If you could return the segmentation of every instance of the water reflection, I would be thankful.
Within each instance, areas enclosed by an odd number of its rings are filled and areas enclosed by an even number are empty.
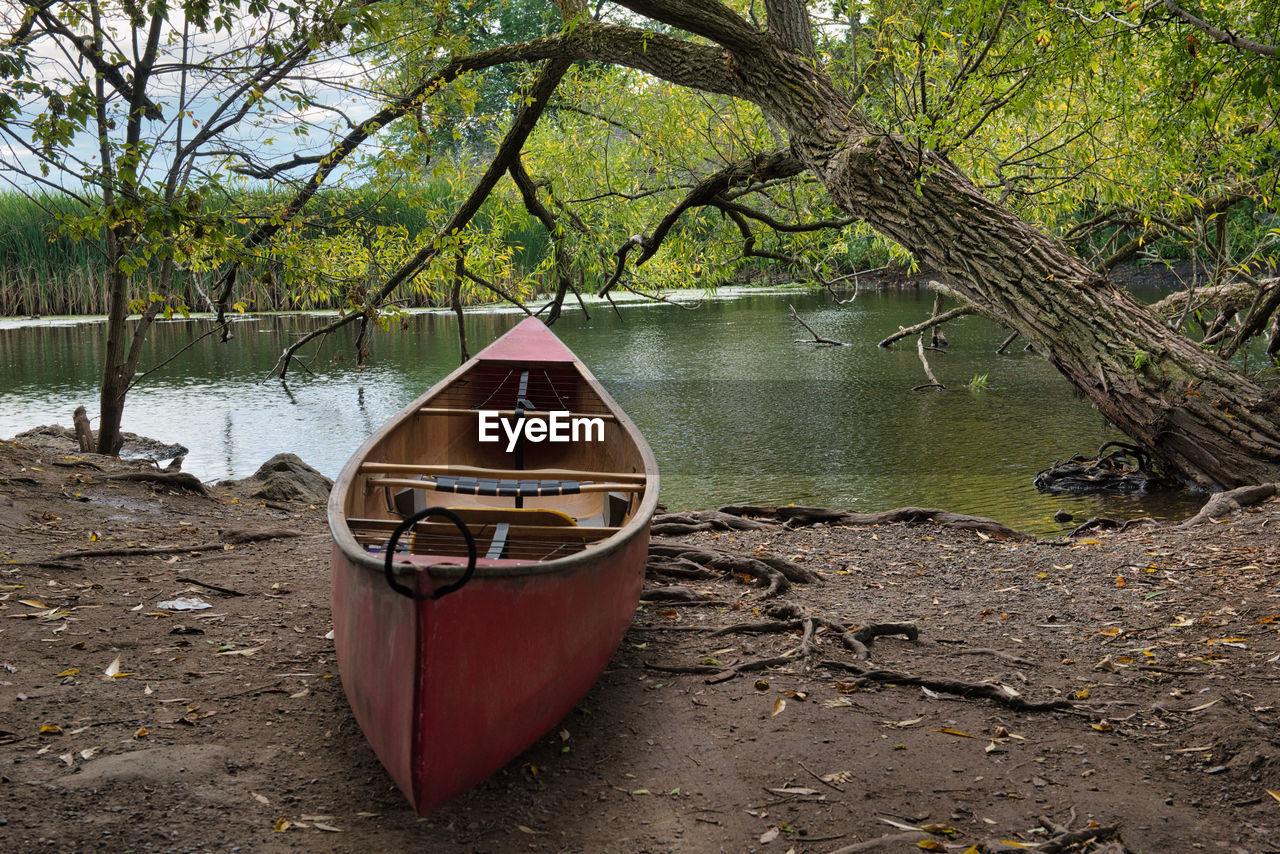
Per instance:
[[[731,300],[711,300],[694,313],[669,306],[626,306],[621,313],[593,310],[590,319],[569,306],[555,330],[595,373],[642,429],[654,448],[663,476],[662,500],[673,509],[746,501],[794,502],[870,510],[906,505],[932,506],[997,518],[1015,526],[1046,533],[1063,530],[1049,519],[1061,508],[1075,515],[1183,515],[1193,502],[1133,496],[1107,499],[1042,496],[1030,484],[1035,473],[1056,460],[1093,449],[1117,435],[1041,358],[1018,348],[996,357],[1004,331],[974,316],[948,324],[949,351],[930,355],[931,366],[950,391],[911,391],[924,380],[913,345],[879,351],[879,338],[928,315],[932,294],[863,292],[852,305],[835,306],[821,294],[753,294]],[[376,331],[374,361],[361,372],[350,365],[351,330],[304,353],[311,372],[293,372],[288,383],[265,379],[284,348],[323,320],[299,315],[244,318],[230,345],[200,339],[210,321],[159,323],[147,342],[141,365],[157,364],[188,343],[192,349],[131,392],[123,429],[190,446],[185,468],[206,479],[247,476],[274,453],[288,450],[333,477],[359,441],[457,364],[455,318],[448,314],[412,315],[408,330]],[[45,324],[0,328],[0,437],[44,423],[69,423],[72,409],[83,402],[94,413],[103,324]],[[515,311],[467,315],[467,339],[474,353],[522,318]],[[790,302],[820,334],[854,344],[845,348],[819,348],[794,342],[805,334],[787,315]],[[986,387],[970,391],[965,384],[984,373]]]

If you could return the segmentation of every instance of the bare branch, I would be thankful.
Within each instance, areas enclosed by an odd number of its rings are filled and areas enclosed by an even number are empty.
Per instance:
[[[955,318],[975,314],[977,309],[970,305],[961,305],[946,312],[933,315],[925,321],[907,328],[900,328],[898,332],[891,334],[879,342],[877,346],[881,348],[886,348],[897,341],[915,334],[921,333]]]

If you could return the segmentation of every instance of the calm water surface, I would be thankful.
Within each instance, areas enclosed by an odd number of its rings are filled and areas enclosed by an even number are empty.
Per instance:
[[[911,391],[925,380],[912,339],[891,350],[876,349],[878,339],[929,315],[932,293],[864,292],[850,305],[836,306],[824,295],[759,293],[704,302],[693,312],[665,305],[624,305],[621,318],[607,308],[567,312],[554,328],[635,420],[655,450],[662,476],[662,500],[672,509],[702,508],[743,501],[810,504],[869,511],[913,504],[988,516],[1029,531],[1054,534],[1064,528],[1049,519],[1060,508],[1075,514],[1182,516],[1198,503],[1188,498],[1059,498],[1039,494],[1030,483],[1036,472],[1057,460],[1121,437],[1040,358],[1017,347],[996,357],[1003,330],[977,317],[948,323],[949,351],[929,354],[932,369],[950,391]],[[132,390],[127,404],[123,429],[190,447],[184,469],[206,480],[247,476],[273,454],[287,450],[333,477],[354,448],[385,420],[458,364],[454,319],[451,315],[421,314],[409,318],[408,329],[376,333],[371,366],[360,372],[350,366],[351,334],[340,334],[311,353],[311,374],[295,369],[288,384],[264,379],[288,341],[323,322],[317,317],[266,314],[237,322],[230,346],[207,339]],[[43,322],[0,327],[0,436],[8,437],[39,424],[69,423],[76,404],[96,415],[98,366],[104,345],[102,322]],[[208,329],[208,320],[160,323],[148,340],[141,367],[157,364]],[[468,314],[467,335],[473,353],[523,318],[517,312]],[[855,346],[831,348],[794,343],[804,332],[786,315],[789,302],[822,334]],[[986,388],[966,388],[973,376],[986,374]]]

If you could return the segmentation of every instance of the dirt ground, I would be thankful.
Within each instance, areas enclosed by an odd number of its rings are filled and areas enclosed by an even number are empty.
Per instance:
[[[1070,829],[1113,840],[1096,851],[1280,851],[1280,502],[1191,530],[1150,526],[1053,542],[1020,542],[937,526],[826,527],[691,534],[680,541],[750,555],[777,555],[819,572],[825,581],[794,586],[771,601],[737,577],[682,582],[719,604],[644,604],[610,667],[574,713],[505,769],[431,817],[414,816],[364,741],[345,702],[329,633],[328,537],[321,506],[253,498],[248,487],[215,487],[207,497],[156,484],[109,478],[141,466],[7,442],[0,452],[0,851],[135,851],[746,852],[1096,850],[1062,834]],[[814,654],[727,679],[660,668],[720,671],[798,648],[798,632],[712,634],[712,630],[760,621],[778,599],[845,625],[911,620],[920,638],[880,637],[870,647],[873,671],[860,677],[822,661],[856,662],[830,630],[817,633]],[[958,683],[994,688],[1008,698],[1063,707],[1042,712],[955,693]],[[197,596],[211,608],[173,613],[159,603]]]

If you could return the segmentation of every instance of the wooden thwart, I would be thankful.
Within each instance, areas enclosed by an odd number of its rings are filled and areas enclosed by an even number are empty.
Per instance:
[[[417,489],[428,491],[454,492],[459,491],[452,487],[441,487],[433,481],[403,478],[371,477],[367,482],[370,487],[391,487]],[[580,483],[575,493],[622,492],[642,492],[645,488],[645,483],[632,483],[601,482],[597,483]],[[552,494],[549,490],[548,495]]]
[[[403,463],[365,462],[360,467],[360,473],[408,473],[429,475],[470,476],[489,478],[527,480],[569,480],[644,484],[648,477],[643,473],[607,472],[566,469],[500,469],[460,465],[419,465]]]

